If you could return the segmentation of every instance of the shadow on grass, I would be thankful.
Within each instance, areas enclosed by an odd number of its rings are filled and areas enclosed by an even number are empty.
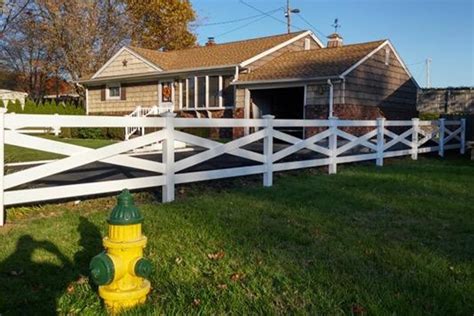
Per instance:
[[[78,230],[80,237],[79,246],[83,247],[74,257],[74,262],[64,255],[54,243],[46,240],[38,240],[28,234],[22,236],[18,239],[15,250],[10,256],[0,263],[0,315],[56,315],[58,300],[67,290],[69,284],[87,273],[89,260],[101,250],[101,236],[98,228],[81,215]]]

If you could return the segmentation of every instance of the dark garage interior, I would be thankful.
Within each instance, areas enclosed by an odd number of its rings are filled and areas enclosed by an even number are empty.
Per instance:
[[[291,88],[263,89],[251,90],[251,98],[252,102],[251,113],[251,118],[259,118],[263,115],[269,114],[274,115],[276,119],[303,119],[304,95],[304,87],[293,87]]]

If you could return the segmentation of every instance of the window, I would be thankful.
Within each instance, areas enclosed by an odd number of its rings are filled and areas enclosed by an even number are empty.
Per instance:
[[[198,102],[197,107],[206,107],[206,78],[204,77],[198,77],[198,83],[197,87],[198,95]]]
[[[209,88],[208,86],[209,92],[209,102],[208,106],[211,107],[218,107],[219,105],[219,77],[217,76],[210,76],[209,79]]]
[[[309,50],[311,47],[310,39],[309,38],[305,38],[304,43],[304,50]]]
[[[172,82],[162,82],[161,85],[162,85],[161,94],[161,103],[171,103],[172,101],[172,95],[173,91],[172,86]]]
[[[111,84],[107,85],[107,99],[120,99],[120,84],[118,83],[114,83],[116,84]]]
[[[187,79],[188,83],[188,108],[194,108],[195,106],[195,78],[193,77],[191,77]]]
[[[223,92],[222,90],[223,96],[223,102],[224,106],[229,107],[233,107],[234,105],[234,88],[231,84],[231,83],[233,79],[233,76],[223,77]]]

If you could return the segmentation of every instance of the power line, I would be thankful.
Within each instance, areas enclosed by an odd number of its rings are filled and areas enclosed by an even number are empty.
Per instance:
[[[424,60],[417,62],[406,65],[409,66],[418,65],[426,62],[426,60]]]
[[[260,13],[265,15],[268,17],[272,18],[272,19],[281,23],[285,25],[287,25],[287,22],[286,22],[271,15],[270,15],[263,11],[242,0],[239,0],[239,2],[254,10],[255,10]],[[303,30],[303,29],[293,25],[290,25],[293,27],[299,30]]]
[[[297,14],[298,17],[309,26],[311,27],[311,29],[315,31],[324,37],[328,36],[326,35],[320,31],[312,24],[300,14]]]
[[[230,30],[223,33],[219,34],[213,37],[217,38],[228,34],[246,27],[254,23],[264,19],[268,17],[266,15],[264,16],[259,17],[261,18],[256,19],[245,24]]]
[[[270,11],[265,12],[265,14],[260,14],[243,18],[236,19],[232,20],[217,22],[201,24],[194,24],[191,26],[197,27],[201,27],[219,25],[230,24],[239,22],[249,20],[263,16],[267,14],[275,13],[277,11],[281,9],[281,7]]]

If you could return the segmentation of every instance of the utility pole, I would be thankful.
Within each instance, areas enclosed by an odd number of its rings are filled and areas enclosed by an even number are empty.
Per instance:
[[[300,10],[298,9],[291,9],[290,6],[290,0],[287,0],[287,4],[285,12],[285,16],[287,19],[287,32],[290,33],[291,33],[291,13],[300,13]]]
[[[431,88],[431,64],[432,60],[431,58],[427,58],[426,61],[426,65],[425,69],[426,73],[425,72],[426,78],[426,88]]]

